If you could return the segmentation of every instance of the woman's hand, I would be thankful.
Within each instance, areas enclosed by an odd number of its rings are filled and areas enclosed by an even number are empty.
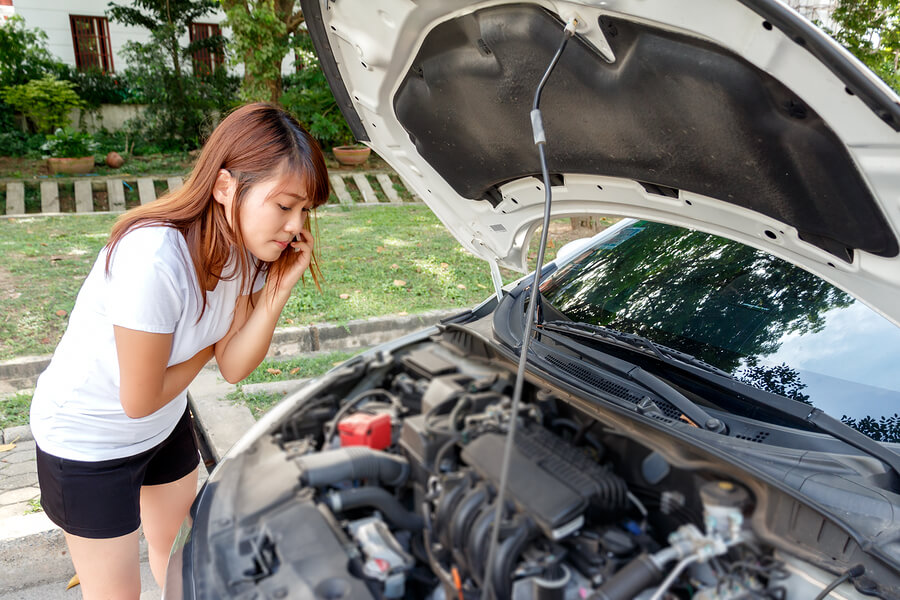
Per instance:
[[[258,366],[265,356],[280,314],[291,295],[291,291],[309,267],[312,258],[313,236],[304,229],[298,236],[298,240],[291,243],[270,267],[264,289],[257,293],[262,297],[241,296],[237,302],[231,328],[215,346],[215,354],[221,375],[230,383],[236,383],[244,378]]]
[[[314,242],[312,234],[305,229],[301,229],[296,241],[291,242],[282,255],[271,267],[267,279],[265,296],[267,300],[283,307],[290,295],[293,288],[300,280],[309,267],[311,261]]]

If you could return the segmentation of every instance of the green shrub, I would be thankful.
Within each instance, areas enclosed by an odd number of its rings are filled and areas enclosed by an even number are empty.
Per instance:
[[[279,102],[300,121],[319,142],[324,150],[333,146],[353,143],[355,139],[338,106],[325,77],[308,35],[298,37],[301,46],[296,50],[300,71],[284,77],[284,91]]]
[[[177,73],[168,54],[157,44],[140,44],[128,41],[125,46],[125,54],[129,65],[125,73],[132,88],[135,100],[148,105],[144,116],[129,123],[129,128],[140,136],[147,143],[153,143],[163,150],[189,150],[199,147],[213,128],[215,117],[233,107],[239,85],[239,78],[228,75],[224,69],[217,69],[210,75],[194,75]]]
[[[54,72],[59,65],[46,48],[47,34],[39,29],[26,29],[24,19],[18,15],[14,15],[4,23],[0,20],[0,88],[16,85],[23,84],[33,79],[37,79],[48,73]]]
[[[5,102],[24,115],[33,125],[37,132],[51,132],[68,124],[68,112],[74,108],[84,108],[85,104],[75,91],[73,83],[66,81],[61,81],[50,75],[45,75],[41,78],[32,80],[26,83],[5,88],[0,94]]]
[[[59,73],[59,79],[70,81],[76,85],[78,94],[85,102],[89,108],[96,108],[103,104],[113,104],[134,103],[136,99],[136,92],[132,88],[124,74],[106,73],[96,68],[80,71],[68,65],[63,65]]]
[[[76,131],[71,128],[67,127],[58,129],[51,135],[47,136],[47,140],[40,148],[49,156],[57,158],[77,158],[92,155],[97,148],[97,145],[90,134]]]
[[[41,156],[41,147],[45,142],[45,137],[41,134],[31,135],[15,129],[4,131],[0,130],[0,155],[16,157],[26,157],[37,158]]]

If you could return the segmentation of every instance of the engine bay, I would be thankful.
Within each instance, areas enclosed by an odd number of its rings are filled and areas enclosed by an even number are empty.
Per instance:
[[[206,527],[222,588],[235,597],[365,598],[427,598],[432,600],[481,598],[486,586],[497,600],[664,599],[813,598],[836,578],[813,553],[803,558],[769,544],[769,536],[756,534],[754,524],[766,519],[776,503],[732,475],[734,471],[678,466],[642,441],[580,409],[550,386],[526,383],[519,415],[512,415],[510,399],[516,373],[497,356],[457,334],[456,340],[433,338],[368,360],[356,359],[344,366],[342,377],[297,402],[276,427],[235,458],[241,476],[216,482],[217,499]],[[509,424],[517,418],[494,561],[488,559]],[[857,590],[863,577],[839,588],[843,598],[863,598]]]

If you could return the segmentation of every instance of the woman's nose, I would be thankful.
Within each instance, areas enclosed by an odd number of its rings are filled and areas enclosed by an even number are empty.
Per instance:
[[[286,225],[287,230],[295,235],[299,234],[302,229],[305,222],[306,212],[302,210],[296,210],[298,211],[293,211]]]

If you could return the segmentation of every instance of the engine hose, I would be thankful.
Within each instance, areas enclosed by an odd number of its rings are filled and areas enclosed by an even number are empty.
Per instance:
[[[536,530],[534,523],[527,517],[519,516],[514,522],[514,531],[499,544],[494,564],[486,566],[492,571],[493,588],[496,600],[511,600],[512,582],[511,576],[515,562],[532,538]]]
[[[595,479],[598,488],[592,499],[593,504],[598,508],[605,512],[624,511],[630,507],[630,502],[628,496],[628,488],[626,482],[620,477],[612,473],[606,473],[605,477]]]
[[[363,486],[329,493],[325,498],[326,504],[336,513],[360,507],[372,507],[379,510],[387,521],[396,528],[412,531],[421,531],[425,525],[422,517],[405,509],[395,497],[382,488],[371,486]]]
[[[322,487],[348,480],[364,479],[376,481],[389,486],[399,486],[405,482],[409,474],[409,465],[405,458],[364,447],[346,447],[303,456],[296,459],[301,472],[301,482],[311,487]]]
[[[454,448],[459,441],[460,436],[454,435],[443,444],[440,447],[435,454],[433,464],[431,469],[434,474],[439,475],[441,474],[441,466],[444,460],[445,455],[452,449]],[[448,471],[454,471],[457,467],[456,463],[459,461],[454,461],[454,467]]]
[[[597,589],[589,598],[589,600],[630,600],[636,597],[638,593],[662,580],[663,576],[663,571],[650,555],[645,553],[638,556],[617,572]]]

